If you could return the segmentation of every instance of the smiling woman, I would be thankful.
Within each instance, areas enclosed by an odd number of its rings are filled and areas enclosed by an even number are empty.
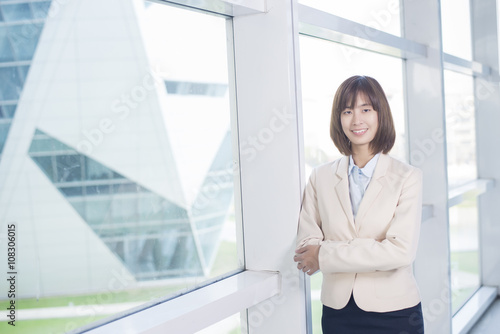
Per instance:
[[[330,132],[330,136],[341,153],[345,155],[353,154],[353,146],[364,146],[374,152],[382,151],[387,154],[392,148],[395,140],[395,131],[390,106],[383,90],[379,83],[375,79],[365,76],[354,76],[343,82],[335,94],[332,111]],[[354,159],[356,162],[356,155]]]
[[[321,296],[323,307],[322,327],[324,333],[385,333],[396,330],[417,333],[423,333],[423,320],[419,294],[412,271],[412,264],[416,256],[421,217],[422,175],[420,170],[388,156],[395,140],[395,132],[389,105],[382,88],[375,79],[363,76],[353,76],[342,83],[336,92],[333,104],[331,122],[331,138],[344,157],[333,162],[314,168],[305,191],[300,217],[295,260],[299,269],[311,275],[318,270],[322,271],[324,278]]]

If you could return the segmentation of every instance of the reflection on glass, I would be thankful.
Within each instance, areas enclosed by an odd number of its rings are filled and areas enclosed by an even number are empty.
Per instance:
[[[473,79],[471,76],[445,70],[444,75],[445,100],[446,112],[446,131],[447,151],[448,173],[448,181],[449,189],[477,178],[476,155],[475,116],[474,100]]]
[[[455,313],[471,296],[480,287],[480,279],[478,221],[477,194],[468,193],[462,203],[449,209],[450,233],[451,271],[452,299],[452,312]]]
[[[307,6],[315,8],[335,15],[364,25],[374,29],[383,31],[397,36],[401,36],[400,0],[370,0],[352,1],[330,0],[326,1],[322,0],[299,0],[299,2]],[[358,37],[363,38],[367,38],[373,35],[373,29],[368,29],[359,31]]]
[[[442,33],[443,52],[462,58],[469,60],[472,60],[472,46],[471,31],[470,4],[469,0],[441,0],[441,11]]]
[[[0,27],[0,46],[8,42],[10,55],[0,49],[0,61],[30,59],[30,66],[0,66],[0,150],[10,150],[0,161],[2,169],[11,172],[0,184],[0,202],[9,196],[9,206],[2,202],[2,221],[19,222],[20,234],[28,236],[17,260],[23,271],[22,299],[17,300],[18,309],[31,308],[22,320],[26,327],[17,329],[19,333],[67,332],[94,321],[196,287],[210,279],[240,270],[243,266],[238,251],[235,221],[240,212],[234,212],[234,169],[229,101],[226,18],[150,2],[121,1],[117,12],[117,3],[92,0],[79,0],[57,7],[57,15],[44,21],[36,18],[47,14],[49,2],[22,2],[5,5],[0,0],[0,13],[13,22],[7,28]],[[55,39],[43,39],[33,57],[42,26],[47,36],[60,36]],[[2,193],[5,189],[19,189],[14,193]],[[35,19],[29,23],[23,21],[27,15]]]
[[[305,36],[300,36],[300,47],[303,112],[304,142],[306,169],[306,177],[308,177],[313,168],[320,164],[335,160],[341,156],[330,138],[330,121],[333,99],[336,89],[344,80],[353,75],[365,75],[373,77],[381,84],[387,96],[392,112],[396,130],[396,142],[390,154],[402,160],[406,160],[406,138],[403,87],[402,60],[395,58],[361,50],[344,45]],[[316,273],[311,279],[312,312],[314,332],[320,331],[320,320],[322,312],[320,298],[320,292],[322,277],[321,273]]]

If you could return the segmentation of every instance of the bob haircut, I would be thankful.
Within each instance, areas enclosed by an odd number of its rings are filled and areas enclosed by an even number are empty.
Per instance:
[[[330,135],[335,145],[341,153],[347,156],[352,154],[351,143],[343,131],[340,118],[343,111],[347,108],[354,108],[358,94],[362,94],[369,100],[371,105],[378,115],[378,129],[373,140],[370,143],[370,150],[375,154],[380,152],[387,153],[392,149],[395,141],[395,130],[390,107],[385,94],[379,83],[373,78],[366,76],[352,76],[344,81],[337,90],[333,102],[330,129]]]

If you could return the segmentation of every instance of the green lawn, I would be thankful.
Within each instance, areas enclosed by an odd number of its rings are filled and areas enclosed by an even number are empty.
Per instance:
[[[43,334],[61,334],[65,333],[102,318],[103,316],[98,317],[93,317],[91,320],[87,317],[70,318],[56,319],[25,320],[16,320],[15,324],[15,328],[9,325],[4,321],[1,322],[0,329],[0,333],[4,333],[6,334],[10,333]]]
[[[479,273],[479,256],[477,250],[473,250],[471,251],[465,251],[457,252],[459,251],[451,252],[450,258],[451,256],[452,269],[457,270],[470,273],[477,274]]]
[[[462,251],[460,252],[456,251],[451,253],[452,275],[452,280],[458,279],[460,282],[460,273],[467,274],[479,275],[479,256],[477,250],[473,250],[471,251]],[[461,288],[454,287],[452,291],[452,308],[453,312],[457,311],[468,298],[476,291],[479,286],[475,285],[473,286],[464,286]]]
[[[159,287],[151,287],[131,290],[89,294],[83,295],[62,296],[22,299],[16,300],[16,310],[55,307],[109,304],[131,302],[143,302],[145,303],[154,299],[164,297],[186,288],[185,284],[177,284],[175,285],[167,285]],[[100,319],[107,317],[107,315],[86,316],[70,318],[59,318],[32,320],[24,320],[20,318],[18,312],[15,328],[7,324],[7,321],[2,321],[0,327],[0,333],[19,333],[34,334],[38,333],[51,334],[65,333]],[[220,243],[216,258],[211,272],[209,277],[215,277],[236,269],[238,264],[238,259],[235,243],[227,242],[224,241]],[[5,310],[10,300],[2,300],[0,303],[0,308]],[[238,328],[236,330],[230,334],[240,333]]]
[[[184,287],[179,285],[171,285],[173,286],[156,287],[122,291],[116,291],[99,294],[99,293],[84,295],[46,297],[38,299],[34,298],[26,299],[20,299],[16,301],[16,309],[30,309],[51,307],[76,306],[94,304],[102,304],[102,300],[107,304],[130,302],[146,302],[152,299],[172,293]],[[0,302],[0,306],[3,310],[8,301],[4,300]]]

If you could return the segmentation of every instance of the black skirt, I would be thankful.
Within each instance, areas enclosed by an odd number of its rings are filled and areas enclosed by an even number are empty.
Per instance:
[[[343,309],[337,310],[323,305],[322,326],[323,334],[424,334],[424,329],[421,305],[420,303],[413,307],[395,311],[387,312],[368,312],[361,309],[357,306],[352,295],[349,302]]]

